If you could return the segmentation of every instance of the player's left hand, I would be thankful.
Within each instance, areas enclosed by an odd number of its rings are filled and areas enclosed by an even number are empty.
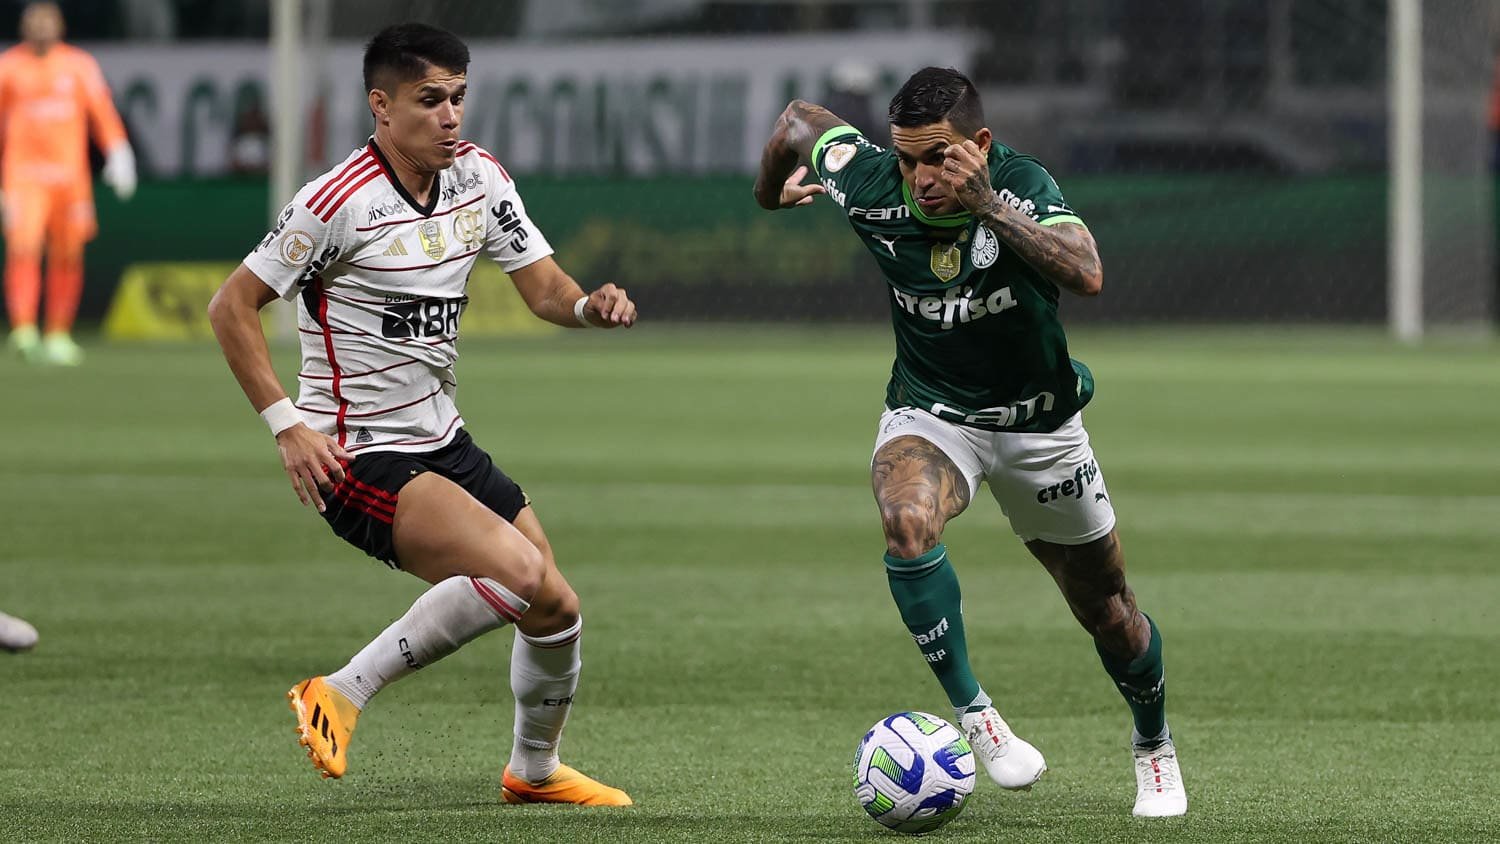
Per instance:
[[[945,159],[942,170],[942,178],[962,205],[972,213],[977,213],[994,200],[994,191],[990,181],[987,157],[972,140],[966,140],[961,144],[948,146],[944,151]]]
[[[631,327],[636,319],[636,305],[629,299],[625,290],[612,283],[607,283],[589,294],[584,309],[584,317],[593,325],[604,328],[613,328],[618,326]]]
[[[811,204],[818,195],[826,193],[826,188],[820,183],[802,184],[803,180],[808,174],[808,166],[800,165],[788,178],[783,185],[780,196],[780,208],[785,209]]]

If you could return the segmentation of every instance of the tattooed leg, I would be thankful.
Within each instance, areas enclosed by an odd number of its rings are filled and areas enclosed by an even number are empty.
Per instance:
[[[908,436],[893,439],[880,448],[875,456],[872,468],[872,485],[880,510],[889,553],[894,556],[910,559],[928,552],[940,542],[942,531],[947,521],[961,513],[969,504],[969,487],[959,468],[933,443],[923,438]]]
[[[1026,545],[1054,578],[1075,617],[1094,639],[1101,662],[1132,710],[1138,743],[1164,739],[1166,732],[1164,708],[1165,694],[1161,635],[1154,622],[1137,607],[1135,595],[1125,580],[1125,563],[1116,532],[1084,545],[1068,546],[1036,540]]]
[[[898,437],[878,449],[872,468],[872,485],[880,508],[888,550],[884,558],[891,592],[905,624],[943,688],[958,715],[990,704],[969,666],[958,579],[940,538],[945,522],[961,513],[969,502],[969,485],[956,465],[932,443],[919,437]]]

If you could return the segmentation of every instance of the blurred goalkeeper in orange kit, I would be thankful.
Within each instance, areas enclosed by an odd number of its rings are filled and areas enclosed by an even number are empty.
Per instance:
[[[136,186],[134,155],[98,64],[86,51],[61,42],[64,26],[61,12],[55,3],[41,2],[27,4],[20,19],[21,43],[0,54],[0,186],[5,248],[5,298],[10,331],[8,345],[30,362],[77,366],[84,356],[70,335],[83,286],[83,248],[97,233],[88,151],[89,128],[106,158],[102,176],[122,200],[130,198]],[[43,252],[46,256],[46,303],[44,332],[38,332]]]

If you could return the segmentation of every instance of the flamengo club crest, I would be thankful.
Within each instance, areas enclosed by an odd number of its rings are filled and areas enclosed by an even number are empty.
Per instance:
[[[483,237],[483,218],[480,209],[466,208],[453,213],[453,228],[455,237],[464,245],[471,248],[477,244]]]
[[[419,239],[425,253],[434,260],[440,260],[446,250],[446,246],[442,230],[439,221],[428,219],[419,224],[418,229]]]
[[[974,268],[979,269],[987,268],[995,263],[999,253],[999,246],[998,239],[994,233],[985,226],[979,225],[976,230],[970,251],[971,263]]]

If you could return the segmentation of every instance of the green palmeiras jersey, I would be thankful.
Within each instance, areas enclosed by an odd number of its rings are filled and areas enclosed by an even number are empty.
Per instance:
[[[890,288],[896,352],[886,399],[888,408],[918,407],[948,421],[993,431],[1051,432],[1080,410],[1093,395],[1093,376],[1081,362],[1071,361],[1057,312],[1059,291],[969,212],[931,218],[915,203],[901,175],[895,152],[876,147],[851,126],[829,129],[815,144],[811,161],[821,181],[883,271]],[[1037,160],[995,143],[988,155],[991,182],[1000,199],[1044,226],[1083,222],[1066,203],[1056,183]]]

